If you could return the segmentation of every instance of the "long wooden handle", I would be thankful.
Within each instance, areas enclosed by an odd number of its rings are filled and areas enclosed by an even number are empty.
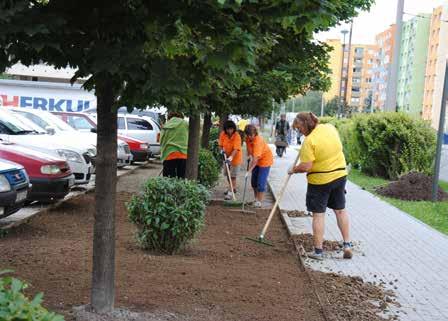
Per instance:
[[[232,183],[230,171],[229,166],[227,162],[227,158],[225,154],[224,155],[224,161],[228,178],[231,189],[233,200],[234,201],[236,201],[236,197],[234,191],[233,183]]]
[[[277,208],[283,196],[289,181],[292,175],[288,173],[287,177],[281,189],[280,193],[276,199],[276,200],[267,220],[260,235],[260,239],[263,239],[266,232],[271,222]],[[294,166],[296,166],[297,162],[298,162],[300,157],[300,153],[298,152],[297,156],[293,165]]]

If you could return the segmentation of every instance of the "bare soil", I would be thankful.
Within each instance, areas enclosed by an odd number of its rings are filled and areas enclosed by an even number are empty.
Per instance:
[[[206,215],[206,226],[198,238],[181,254],[169,256],[145,252],[138,248],[134,239],[135,227],[128,221],[125,204],[148,176],[157,175],[158,169],[147,168],[120,179],[116,207],[117,211],[116,232],[116,306],[132,311],[148,313],[163,320],[202,321],[275,321],[298,320],[315,321],[332,320],[332,316],[342,316],[337,320],[369,321],[380,320],[376,313],[383,308],[366,305],[369,300],[384,300],[385,295],[380,288],[371,287],[359,281],[349,282],[338,276],[305,271],[298,262],[293,244],[277,215],[273,221],[267,235],[268,239],[274,243],[275,247],[264,246],[244,239],[257,236],[270,210],[260,210],[255,214],[247,215],[217,206],[209,206]],[[92,261],[94,194],[88,194],[77,197],[17,228],[0,241],[0,269],[13,269],[18,277],[30,283],[29,296],[42,291],[45,295],[45,306],[66,316],[66,320],[73,320],[73,307],[89,304]],[[309,281],[309,275],[313,276],[320,292],[329,293],[323,310],[313,286]]]
[[[302,246],[305,251],[309,252],[313,251],[314,247],[313,242],[313,238],[312,234],[306,233],[305,234],[293,235],[292,237],[293,241]],[[328,240],[324,240],[323,247],[324,251],[339,251],[341,250],[341,246],[339,242],[335,241]]]
[[[285,214],[289,217],[293,218],[306,217],[311,217],[305,211],[295,210],[288,210],[290,211],[285,211]]]
[[[390,184],[377,188],[376,191],[381,195],[403,200],[416,201],[428,201],[432,200],[432,178],[422,173],[416,172],[411,172],[400,177],[398,181],[391,182]],[[438,194],[438,200],[441,201],[448,199],[448,194],[439,187]]]
[[[332,316],[332,320],[355,321],[363,321],[398,320],[399,315],[393,312],[399,305],[395,300],[394,294],[370,283],[365,283],[360,277],[351,277],[343,276],[333,273],[313,272],[313,280],[319,288],[325,288],[325,293],[321,299],[326,302],[327,313]]]
[[[297,260],[293,253],[293,247],[278,217],[274,220],[268,236],[277,246],[268,247],[246,240],[246,236],[256,237],[268,214],[267,210],[258,211],[255,215],[246,215],[223,208],[214,206],[208,208],[205,229],[183,254],[170,256],[147,253],[138,248],[134,240],[135,228],[127,219],[125,204],[131,197],[131,193],[119,192],[117,202],[116,305],[135,311],[151,312],[168,311],[192,320],[323,320],[319,307],[306,283],[304,273],[299,270]],[[45,292],[45,306],[64,314],[69,320],[72,307],[89,303],[91,277],[94,195],[88,194],[69,201],[62,206],[37,217],[29,223],[14,230],[0,242],[0,269],[10,268],[16,271],[16,275],[30,283],[30,295],[41,291]],[[140,171],[119,182],[126,184],[132,181],[131,176],[142,175]],[[121,185],[118,190],[131,189]]]

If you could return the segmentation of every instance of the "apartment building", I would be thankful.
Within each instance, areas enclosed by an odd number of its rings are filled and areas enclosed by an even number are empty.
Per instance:
[[[387,95],[387,83],[391,66],[395,44],[396,25],[394,23],[386,30],[376,35],[375,40],[375,44],[377,47],[375,54],[373,70],[372,88],[373,94],[373,108],[378,111],[384,111]]]
[[[341,76],[340,78],[342,59],[342,43],[340,39],[330,39],[326,41],[326,44],[332,47],[333,49],[329,54],[330,56],[329,65],[331,72],[330,79],[331,77],[331,86],[329,90],[324,93],[324,101],[328,101],[339,95]]]
[[[397,104],[398,110],[406,112],[417,116],[421,116],[423,110],[422,106],[424,93],[426,64],[427,59],[431,14],[421,14],[403,23],[401,47],[399,61],[399,69],[397,89]]]
[[[377,49],[377,45],[361,45],[355,44],[351,46],[350,61],[348,61],[348,55],[345,56],[344,63],[344,78],[348,76],[347,87],[347,93],[345,96],[347,104],[355,108],[359,111],[368,110],[372,107],[372,88],[373,70],[375,55]],[[345,95],[345,83],[343,81],[343,91]],[[349,72],[346,74],[346,69]]]
[[[334,48],[330,55],[329,65],[331,70],[331,89],[324,94],[324,99],[328,101],[335,97],[339,96],[340,85],[342,85],[341,96],[346,98],[347,103],[351,106],[360,109],[370,105],[372,90],[372,70],[374,63],[374,58],[376,50],[376,45],[362,45],[352,44],[350,55],[348,45],[345,46],[344,60],[342,63],[342,42],[338,39],[330,39],[325,42]],[[341,66],[343,62],[342,82],[341,79]],[[346,81],[347,83],[347,94],[346,91]]]
[[[430,121],[433,128],[438,128],[442,98],[446,64],[446,60],[448,56],[448,22],[448,5],[444,5],[434,9],[431,18],[427,55],[423,103],[423,109],[422,118]]]

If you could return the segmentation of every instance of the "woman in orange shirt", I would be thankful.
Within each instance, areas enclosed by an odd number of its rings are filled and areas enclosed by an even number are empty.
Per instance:
[[[259,136],[257,128],[253,125],[247,125],[245,129],[247,150],[250,161],[249,169],[245,176],[248,176],[250,172],[252,172],[251,185],[254,191],[255,201],[253,206],[258,208],[262,207],[262,203],[264,199],[264,194],[266,191],[267,181],[271,167],[273,163],[273,157],[271,149],[261,136]]]
[[[236,193],[236,181],[239,170],[242,163],[241,137],[237,131],[236,125],[233,121],[229,120],[224,123],[223,130],[220,134],[219,141],[219,146],[224,154],[226,155],[227,162],[229,166],[232,185],[235,193]],[[229,201],[232,197],[231,187],[229,181],[229,189],[225,193],[225,199]],[[225,166],[224,171],[225,178],[227,176],[227,170]]]

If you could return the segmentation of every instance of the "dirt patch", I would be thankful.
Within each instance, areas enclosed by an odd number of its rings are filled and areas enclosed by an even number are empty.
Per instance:
[[[311,272],[314,282],[320,287],[325,289],[324,299],[327,305],[327,312],[338,320],[351,321],[372,321],[397,320],[399,315],[392,311],[399,307],[394,295],[391,291],[386,291],[382,288],[369,283],[365,283],[361,278],[343,276],[333,273]]]
[[[312,234],[306,233],[304,234],[294,235],[291,237],[293,240],[297,245],[301,245],[306,252],[310,252],[313,251],[314,247],[313,242],[313,238]],[[341,246],[339,242],[335,241],[324,240],[323,247],[324,251],[339,251],[341,250]]]
[[[400,177],[398,181],[392,182],[386,186],[379,187],[375,190],[381,195],[403,200],[416,201],[428,201],[432,200],[432,178],[422,173],[412,172]],[[438,194],[438,201],[448,200],[448,194],[439,187]]]
[[[267,235],[268,239],[274,243],[275,247],[264,246],[245,240],[246,236],[256,237],[269,214],[269,210],[261,210],[253,215],[247,215],[216,206],[208,207],[205,229],[184,253],[172,256],[158,255],[144,252],[138,248],[134,240],[135,228],[128,220],[125,205],[131,194],[123,192],[117,195],[116,236],[116,306],[157,315],[169,311],[183,320],[208,321],[242,321],[323,320],[319,306],[303,272],[299,270],[292,246],[278,215],[273,221]],[[89,194],[78,197],[59,209],[46,212],[13,231],[0,241],[0,270],[9,268],[15,270],[16,275],[30,283],[29,295],[42,291],[45,293],[45,306],[65,315],[67,320],[74,320],[71,313],[73,306],[81,306],[89,303],[92,262],[92,249],[94,202],[94,194]],[[132,176],[148,174],[143,169],[119,182],[119,190],[133,190]]]
[[[289,211],[284,211],[284,212],[288,217],[293,218],[305,217],[309,217],[311,216],[306,213],[308,212],[296,210],[291,210]]]

